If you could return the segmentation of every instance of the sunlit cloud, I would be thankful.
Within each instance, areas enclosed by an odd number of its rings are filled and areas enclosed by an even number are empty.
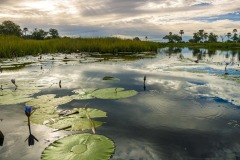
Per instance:
[[[40,0],[30,1],[22,0],[18,2],[11,0],[5,0],[0,2],[0,20],[11,20],[17,23],[22,27],[28,27],[29,29],[40,28],[46,29],[54,27],[58,29],[61,35],[76,36],[88,36],[92,37],[97,36],[102,36],[121,35],[127,37],[132,37],[136,36],[143,37],[148,36],[150,40],[154,40],[161,41],[163,36],[169,32],[173,32],[178,33],[181,28],[185,31],[184,36],[192,36],[193,32],[196,32],[201,29],[204,29],[208,32],[216,32],[216,34],[221,34],[232,31],[233,28],[239,28],[240,15],[239,17],[240,4],[240,0],[174,0],[130,0],[132,1],[124,0],[119,1],[115,0],[90,0],[86,1],[80,0]]]

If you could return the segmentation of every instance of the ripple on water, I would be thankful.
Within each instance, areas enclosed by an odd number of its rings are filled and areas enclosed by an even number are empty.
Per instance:
[[[182,128],[189,129],[193,129],[201,127],[205,128],[202,122],[209,123],[209,120],[215,120],[224,118],[227,113],[228,113],[228,109],[225,104],[215,101],[215,99],[210,97],[202,97],[190,95],[182,95],[181,97],[177,97],[174,95],[170,96],[162,93],[154,92],[148,92],[150,93],[142,94],[138,95],[136,103],[140,104],[142,110],[135,111],[135,116],[140,117],[137,121],[138,125],[147,129],[151,128],[172,127]]]

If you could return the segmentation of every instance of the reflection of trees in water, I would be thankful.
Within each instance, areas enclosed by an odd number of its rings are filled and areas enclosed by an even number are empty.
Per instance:
[[[217,50],[213,49],[209,49],[207,53],[208,56],[211,57],[216,55],[217,54]]]
[[[230,62],[232,65],[235,64],[235,61],[239,61],[239,54],[240,52],[235,50],[231,50],[230,54],[231,52],[231,57]],[[238,55],[238,59],[237,57]]]
[[[182,48],[176,47],[166,47],[168,48],[164,48],[163,50],[164,54],[165,52],[167,56],[168,55],[170,58],[172,54],[177,54],[182,52]]]
[[[203,60],[203,59],[207,56],[205,55],[209,53],[207,51],[209,50],[204,49],[194,48],[193,50],[192,48],[192,53],[193,57],[196,57],[198,61],[199,60]]]
[[[229,59],[230,63],[236,63],[236,61],[240,62],[240,51],[238,50],[221,50],[213,49],[195,48],[191,48],[190,46],[189,50],[192,51],[192,56],[196,58],[198,60],[203,60],[207,57],[211,58],[217,55],[222,55],[227,59]],[[182,49],[184,48],[174,47],[165,47],[167,48],[160,49],[160,52],[164,53],[170,57],[171,57],[172,54],[175,54],[182,53]]]

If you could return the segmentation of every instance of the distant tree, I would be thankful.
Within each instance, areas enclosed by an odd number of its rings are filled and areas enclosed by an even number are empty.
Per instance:
[[[172,32],[169,32],[169,35],[166,35],[162,38],[164,39],[166,39],[170,42],[168,43],[181,42],[182,40],[182,39],[179,35],[175,34],[172,34]]]
[[[145,38],[146,42],[148,39],[148,37],[146,35]]]
[[[229,39],[232,35],[229,31],[226,36],[228,37],[228,42],[229,40]]]
[[[190,39],[189,42],[196,43],[197,43],[201,41],[201,38],[198,33],[193,33],[193,39]]]
[[[133,40],[140,41],[141,41],[139,37],[134,37]]]
[[[51,34],[51,38],[56,39],[54,38],[59,38],[58,30],[56,29],[50,28],[49,31],[50,36]]]
[[[208,42],[217,42],[218,37],[219,36],[213,33],[210,33],[208,37]]]
[[[237,29],[233,29],[233,36],[230,38],[235,42],[237,42],[239,38],[237,33]]]
[[[184,33],[184,31],[182,30],[180,30],[179,33],[181,36],[181,38]]]
[[[199,30],[199,33],[198,31],[200,38],[201,36],[202,43],[205,39],[206,41],[208,37],[208,34],[203,30]]]
[[[168,43],[173,43],[174,42],[173,39],[172,32],[169,32],[169,35],[166,35],[162,38],[164,39],[166,39],[170,42]]]
[[[7,20],[8,21],[3,21],[1,25],[0,26],[0,34],[7,35],[11,35],[20,36],[22,35],[22,31],[19,25],[18,25],[11,21]]]
[[[208,36],[209,35],[205,32],[203,31],[205,30],[200,30],[196,33],[193,33],[193,39],[190,39],[189,42],[196,42],[194,43],[204,42],[204,40],[207,40]]]
[[[35,28],[32,34],[32,38],[38,40],[43,40],[46,36],[48,33],[49,32],[45,32],[43,29],[39,29]]]
[[[26,28],[23,28],[23,32],[26,37],[26,33],[28,30],[28,28],[24,27]]]
[[[174,42],[178,42],[178,43],[182,41],[182,37],[176,34],[174,34],[173,36],[172,34],[173,40]]]

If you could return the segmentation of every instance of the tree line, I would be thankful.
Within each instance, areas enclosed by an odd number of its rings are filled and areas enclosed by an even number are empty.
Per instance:
[[[54,39],[59,38],[59,34],[57,29],[51,28],[47,31],[45,31],[42,29],[35,28],[32,32],[28,32],[31,34],[27,34],[28,30],[29,31],[27,27],[22,28],[17,24],[9,20],[5,20],[7,21],[3,21],[0,25],[0,35],[13,35],[27,39],[34,39],[38,40],[49,39]],[[209,34],[202,29],[195,33],[193,33],[193,38],[190,39],[189,42],[194,43],[211,43],[218,42],[218,39],[221,39],[221,42],[235,42],[240,42],[240,35],[237,34],[237,29],[233,29],[233,31],[219,36],[211,32]],[[162,38],[168,40],[169,43],[182,43],[184,42],[182,36],[184,34],[184,30],[180,30],[178,34],[174,34],[171,32],[168,32],[170,33]],[[132,39],[135,40],[141,40],[137,37],[136,37]],[[145,38],[147,42],[148,37],[146,36]],[[227,40],[225,41],[224,40],[227,38]]]
[[[12,35],[25,38],[28,39],[34,39],[39,40],[48,39],[52,39],[59,38],[59,34],[57,29],[51,28],[47,31],[45,31],[42,29],[35,28],[32,32],[29,32],[32,34],[27,34],[28,30],[29,31],[27,27],[24,27],[22,30],[20,26],[13,22],[9,20],[5,20],[7,21],[3,21],[1,25],[0,23],[0,35]]]
[[[188,42],[195,43],[211,43],[218,42],[218,38],[220,38],[222,42],[240,42],[240,35],[237,34],[237,29],[233,29],[232,33],[230,32],[227,33],[219,36],[211,32],[209,34],[202,29],[195,33],[193,33],[193,38],[188,40],[190,41]],[[182,31],[181,29],[179,32],[180,35],[176,34],[174,34],[171,32],[169,32],[169,34],[164,36],[163,39],[165,39],[169,41],[169,43],[179,43],[183,42],[182,37],[182,36],[184,33],[183,29]],[[228,39],[225,41],[224,40],[226,38]]]

